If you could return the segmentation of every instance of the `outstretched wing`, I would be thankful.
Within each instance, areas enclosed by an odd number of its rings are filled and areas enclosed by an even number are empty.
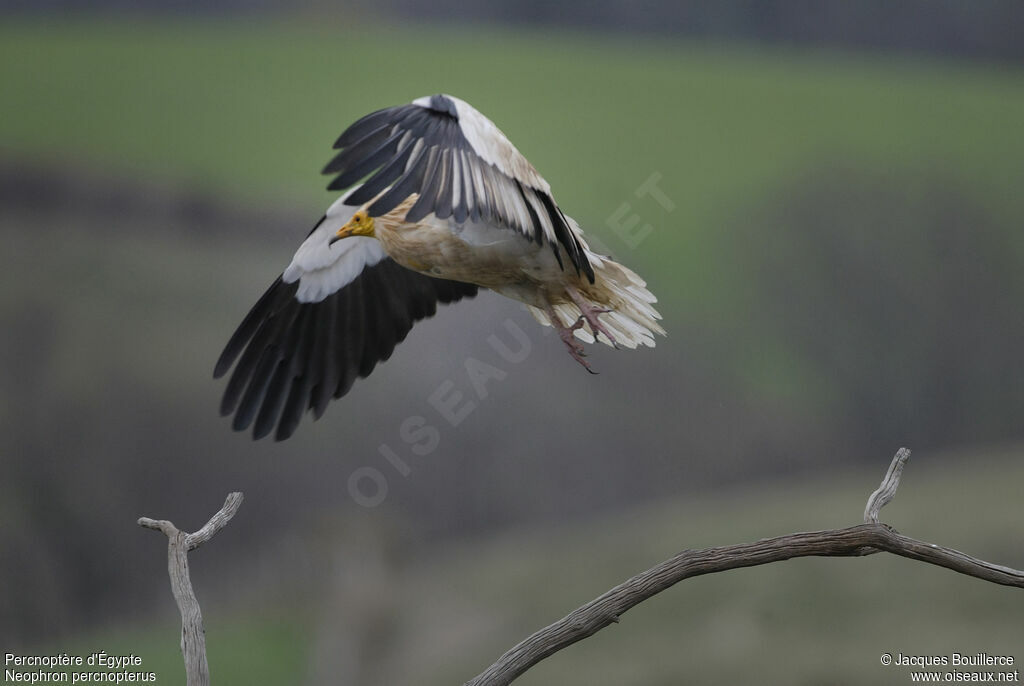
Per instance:
[[[233,429],[244,430],[254,423],[253,436],[258,440],[276,428],[275,439],[282,440],[293,434],[307,408],[319,419],[331,399],[345,396],[357,378],[368,377],[378,362],[388,360],[397,344],[404,340],[415,322],[434,315],[437,306],[476,295],[476,285],[428,277],[406,269],[387,257],[375,239],[353,237],[330,246],[328,239],[352,214],[351,209],[339,213],[337,203],[313,230],[287,270],[274,281],[237,328],[217,362],[213,376],[218,379],[234,367],[222,400],[221,415],[234,415]]]
[[[323,174],[337,174],[328,189],[341,190],[373,174],[344,201],[357,207],[373,200],[367,211],[372,217],[388,213],[413,194],[419,196],[404,218],[413,223],[433,212],[440,219],[452,217],[456,223],[487,220],[517,231],[538,244],[550,244],[561,266],[563,250],[576,270],[594,282],[594,273],[575,226],[568,220],[551,196],[550,186],[493,123],[467,103],[446,94],[423,97],[410,104],[380,110],[363,117],[342,133],[333,147],[342,150],[324,167]]]

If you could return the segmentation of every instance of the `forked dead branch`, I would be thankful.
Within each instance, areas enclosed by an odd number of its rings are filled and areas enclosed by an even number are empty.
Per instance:
[[[181,649],[185,663],[188,686],[209,686],[210,679],[205,647],[205,634],[200,607],[191,583],[187,557],[187,553],[208,541],[232,519],[242,502],[244,495],[240,492],[233,492],[228,495],[222,508],[198,531],[190,534],[179,530],[171,521],[141,517],[136,521],[140,526],[161,531],[168,537],[168,568],[173,594],[182,617]]]

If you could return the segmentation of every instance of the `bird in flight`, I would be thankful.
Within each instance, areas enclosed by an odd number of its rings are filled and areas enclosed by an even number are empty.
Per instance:
[[[432,316],[438,306],[474,296],[481,287],[524,303],[540,324],[554,326],[572,357],[590,371],[581,342],[600,341],[614,347],[654,346],[654,334],[665,334],[644,281],[628,268],[590,250],[577,223],[555,204],[549,185],[491,121],[464,101],[449,95],[434,95],[365,115],[341,134],[333,148],[340,150],[322,172],[336,175],[328,190],[346,190],[313,228],[288,265],[243,319],[215,365],[217,379],[234,367],[222,399],[221,415],[233,415],[233,429],[242,431],[253,425],[254,439],[275,431],[277,441],[290,437],[308,409],[319,419],[331,399],[345,396],[357,378],[367,377],[378,363],[388,359],[416,321]]]

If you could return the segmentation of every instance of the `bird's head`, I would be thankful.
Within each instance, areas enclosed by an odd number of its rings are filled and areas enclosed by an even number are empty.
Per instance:
[[[360,236],[375,237],[374,220],[366,211],[361,209],[355,213],[349,221],[340,229],[337,232],[330,242],[332,244],[337,241],[352,236]]]

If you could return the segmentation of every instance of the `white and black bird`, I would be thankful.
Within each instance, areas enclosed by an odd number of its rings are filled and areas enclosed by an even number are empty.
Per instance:
[[[654,334],[665,334],[644,281],[629,269],[590,250],[577,223],[556,205],[548,184],[493,123],[467,103],[448,95],[434,95],[366,115],[344,131],[333,146],[341,151],[324,167],[324,174],[336,174],[328,189],[350,189],[333,203],[296,252],[290,264],[253,307],[228,342],[216,365],[215,378],[233,369],[220,407],[223,415],[234,414],[233,427],[242,431],[254,423],[255,439],[274,431],[279,441],[292,435],[306,409],[319,419],[331,399],[346,395],[356,378],[368,376],[378,362],[388,359],[416,321],[434,315],[438,303],[449,303],[475,295],[481,286],[526,304],[540,324],[555,326],[572,357],[590,370],[578,339],[590,343],[596,339],[615,347],[654,346]]]

